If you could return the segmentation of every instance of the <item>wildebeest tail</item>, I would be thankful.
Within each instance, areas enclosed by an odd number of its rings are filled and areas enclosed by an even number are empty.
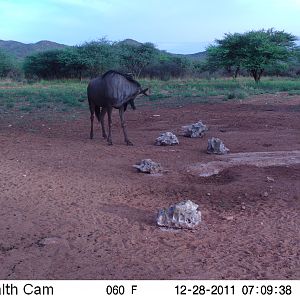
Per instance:
[[[100,122],[100,107],[99,106],[95,106],[95,114],[99,122]]]

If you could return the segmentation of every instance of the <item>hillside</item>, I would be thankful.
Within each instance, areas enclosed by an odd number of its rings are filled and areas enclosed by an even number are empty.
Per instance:
[[[28,44],[15,41],[8,41],[0,40],[0,48],[19,59],[23,59],[25,57],[34,53],[39,52],[56,49],[62,49],[70,46],[50,41],[43,40],[36,43],[30,43]],[[204,60],[206,56],[206,52],[199,52],[192,54],[179,54],[169,53],[169,54],[188,58],[194,60]],[[133,39],[126,39],[118,43],[123,44],[127,44],[137,46],[143,44]]]
[[[118,42],[118,44],[123,45],[138,46],[142,45],[142,43],[132,39],[127,38],[129,39],[126,39],[122,41]]]
[[[181,57],[185,57],[195,61],[202,61],[206,59],[206,51],[202,51],[204,52],[199,52],[191,54],[178,54],[166,52],[169,53],[171,55],[179,56]],[[141,45],[142,43],[132,39],[126,39],[124,40],[119,42],[119,44],[126,44],[130,45],[137,46]]]
[[[189,58],[193,60],[201,60],[199,61],[205,60],[207,56],[207,52],[205,51],[201,52],[199,52],[192,54],[188,54],[184,56],[188,58]]]
[[[8,41],[0,40],[0,48],[19,59],[21,59],[33,53],[55,49],[60,49],[68,47],[68,46],[61,44],[49,41],[43,40],[45,41],[40,41],[36,43],[33,43],[27,44],[15,41]]]

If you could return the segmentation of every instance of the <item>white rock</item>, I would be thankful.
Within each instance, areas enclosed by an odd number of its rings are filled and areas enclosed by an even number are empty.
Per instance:
[[[153,174],[161,172],[163,169],[160,164],[155,162],[150,159],[144,159],[138,164],[132,166],[134,167],[140,171],[140,172]]]
[[[199,137],[203,137],[205,132],[206,131],[208,130],[207,126],[202,123],[202,121],[197,121],[199,122],[190,125],[182,126],[183,134],[185,136],[193,138]]]
[[[170,145],[174,145],[179,144],[178,137],[177,139],[176,135],[170,132],[164,132],[166,133],[162,133],[157,139],[156,138],[155,145],[163,146]]]
[[[207,153],[210,154],[217,154],[221,155],[222,154],[226,154],[230,151],[229,149],[225,147],[224,143],[218,138],[211,137],[213,138],[209,139],[208,138],[208,142]]]
[[[197,211],[198,205],[194,203],[190,200],[186,200],[173,205],[166,209],[160,209],[157,216],[157,225],[174,228],[184,228],[191,229],[198,225],[201,221],[201,212]]]

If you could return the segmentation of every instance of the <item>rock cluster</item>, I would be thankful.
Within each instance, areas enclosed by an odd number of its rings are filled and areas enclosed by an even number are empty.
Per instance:
[[[173,205],[166,209],[160,209],[157,216],[157,224],[160,226],[175,228],[182,228],[191,229],[198,225],[201,221],[201,212],[197,211],[198,205],[194,203],[190,200],[186,200]]]
[[[164,132],[166,133],[162,133],[157,139],[156,138],[155,145],[163,146],[170,145],[174,145],[179,144],[178,138],[173,133],[169,132]]]
[[[138,164],[132,166],[136,168],[140,171],[140,172],[154,174],[161,172],[163,169],[160,164],[155,162],[150,159],[144,159]]]
[[[183,134],[184,136],[193,138],[202,137],[204,136],[205,131],[209,130],[208,129],[207,126],[202,123],[202,121],[197,121],[199,122],[190,125],[182,126]]]
[[[207,153],[210,154],[220,154],[218,155],[227,154],[229,151],[229,149],[225,147],[224,143],[218,138],[211,137],[213,138],[209,139],[208,138],[208,142]]]

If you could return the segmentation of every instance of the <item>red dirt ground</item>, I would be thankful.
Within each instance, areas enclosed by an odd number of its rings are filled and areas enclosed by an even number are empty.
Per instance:
[[[206,179],[188,174],[185,169],[192,164],[212,161],[216,157],[205,153],[208,137],[220,137],[232,153],[300,150],[300,97],[278,94],[259,96],[240,102],[230,102],[219,104],[196,104],[170,109],[140,108],[136,111],[126,112],[128,133],[135,146],[129,147],[124,144],[117,111],[114,111],[113,146],[108,146],[101,136],[101,132],[97,125],[94,141],[89,139],[89,114],[87,110],[76,114],[74,119],[67,114],[40,120],[33,112],[22,117],[2,114],[0,124],[0,279],[300,279],[300,230],[299,210],[300,206],[300,165],[262,168],[243,166],[234,166]],[[161,230],[155,223],[156,211],[184,199],[189,199],[200,205],[203,222],[194,230]],[[154,140],[161,132],[170,131],[179,134],[181,126],[200,121],[208,125],[209,130],[203,139],[190,139],[179,136],[180,145],[171,147],[154,146]],[[161,163],[168,172],[160,176],[140,174],[131,166],[143,158],[149,158]]]

